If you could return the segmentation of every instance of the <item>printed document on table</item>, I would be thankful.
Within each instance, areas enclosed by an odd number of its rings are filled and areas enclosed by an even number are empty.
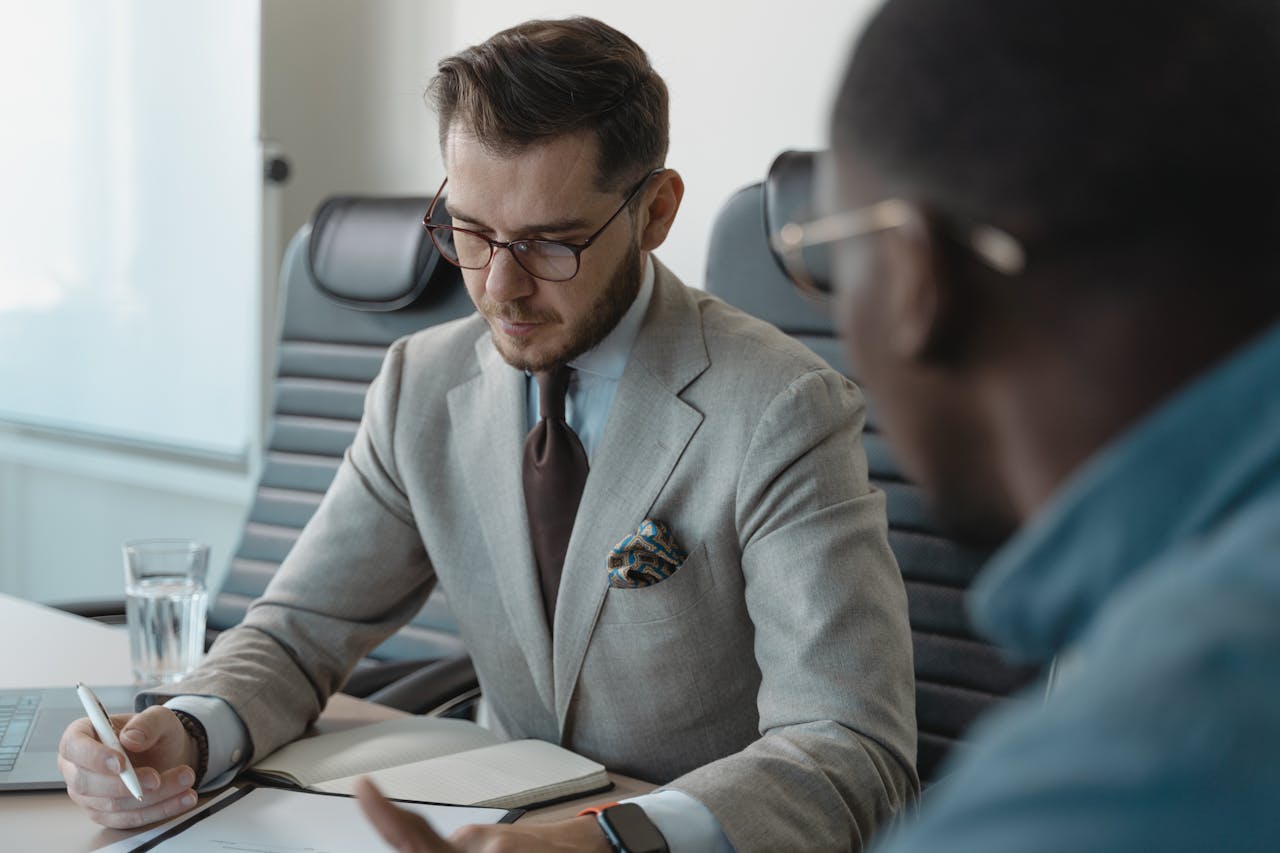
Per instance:
[[[179,833],[165,838],[166,832],[145,841],[136,837],[105,849],[112,853],[141,850],[163,853],[296,853],[300,849],[315,853],[380,850],[387,846],[364,817],[354,798],[271,788],[251,788],[241,796],[231,796],[183,824]],[[396,802],[399,807],[424,817],[439,835],[446,836],[464,825],[506,822],[521,814],[502,809]]]

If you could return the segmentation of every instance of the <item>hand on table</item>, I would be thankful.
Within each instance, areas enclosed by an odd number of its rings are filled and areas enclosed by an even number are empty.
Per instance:
[[[447,841],[439,837],[422,817],[399,808],[385,798],[369,780],[361,778],[356,785],[356,797],[364,814],[386,842],[399,853],[505,853],[510,850],[531,853],[607,853],[611,848],[595,819],[591,817],[575,818],[554,823],[522,826],[507,824],[463,827],[454,833]]]
[[[196,802],[193,767],[198,759],[197,746],[172,710],[156,705],[138,714],[115,714],[110,718],[137,774],[144,796],[141,803],[131,795],[119,776],[122,756],[99,741],[88,718],[82,718],[70,724],[64,733],[59,746],[58,765],[68,787],[68,794],[96,823],[115,828],[133,828],[173,817],[193,807]]]

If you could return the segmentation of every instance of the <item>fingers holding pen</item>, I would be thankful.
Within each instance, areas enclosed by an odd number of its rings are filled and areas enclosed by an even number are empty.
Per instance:
[[[147,797],[142,804],[131,798],[119,801],[123,809],[100,809],[81,803],[90,819],[104,826],[119,829],[133,829],[175,817],[191,809],[196,804],[197,798],[194,791],[189,790],[156,802],[150,802]]]
[[[103,808],[105,802],[117,802],[120,809],[131,803],[136,806],[155,802],[159,799],[175,795],[193,787],[194,773],[189,767],[181,766],[161,773],[152,768],[138,768],[137,774],[143,794],[142,802],[135,799],[119,775],[110,773],[105,774],[88,771],[75,766],[60,756],[58,760],[60,770],[67,783],[69,797],[84,807]]]
[[[101,743],[90,721],[86,718],[75,721],[67,728],[59,745],[58,766],[67,784],[68,795],[95,822],[108,827],[124,829],[138,827],[175,816],[192,808],[196,802],[194,771],[189,766],[181,765],[163,770],[148,766],[137,766],[135,770],[143,795],[140,801],[131,794],[120,773],[124,766],[124,757],[120,752]],[[123,728],[134,715],[120,715],[112,718],[111,723]],[[126,737],[126,747],[133,746]]]
[[[88,718],[80,718],[69,725],[61,739],[58,752],[60,759],[65,759],[69,764],[86,771],[101,774],[119,774],[123,768],[124,757],[121,753],[106,746],[98,738]]]
[[[67,763],[61,756],[59,762],[64,775],[68,780],[68,796],[97,823],[114,828],[132,828],[177,815],[193,807],[198,799],[193,787],[194,773],[189,767],[178,767],[161,774],[148,767],[138,774],[144,790],[141,802],[130,794],[119,778],[83,772]]]

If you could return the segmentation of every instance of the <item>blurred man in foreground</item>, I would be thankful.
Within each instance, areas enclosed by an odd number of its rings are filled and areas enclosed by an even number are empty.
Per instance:
[[[1280,850],[1280,436],[1280,4],[1250,0],[1178,3],[889,0],[865,32],[847,73],[833,118],[834,178],[819,188],[831,216],[783,231],[815,273],[825,246],[837,316],[851,356],[905,465],[955,528],[985,542],[1008,541],[977,582],[971,607],[979,627],[1019,658],[1056,664],[1048,698],[1039,689],[1011,702],[972,731],[973,743],[884,849],[898,851]]]

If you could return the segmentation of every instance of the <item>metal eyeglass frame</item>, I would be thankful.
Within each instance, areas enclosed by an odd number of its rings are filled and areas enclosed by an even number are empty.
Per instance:
[[[507,249],[520,267],[539,280],[557,283],[572,280],[580,272],[581,255],[609,226],[628,206],[653,177],[665,171],[665,167],[659,167],[649,172],[628,194],[622,204],[604,224],[581,243],[540,239],[521,239],[509,241],[493,240],[473,230],[431,222],[435,209],[449,177],[442,182],[423,219],[423,223],[440,255],[448,262],[463,269],[478,270],[488,266],[499,249]],[[567,249],[574,255],[574,268],[573,273],[564,278],[548,278],[539,275],[526,267],[520,256],[520,251],[534,244],[551,245]],[[489,258],[481,266],[464,266],[460,261],[449,257],[436,238],[436,232],[444,229],[469,235],[488,243],[490,251]]]
[[[810,294],[828,299],[831,294],[815,283],[804,263],[802,253],[804,249],[862,236],[906,225],[915,214],[911,205],[903,199],[890,198],[868,206],[830,215],[805,223],[787,222],[771,240],[772,246],[794,281]],[[1016,276],[1024,272],[1026,261],[1025,250],[1016,238],[1001,229],[987,225],[976,225],[958,234],[962,243],[988,267],[1007,276]]]

